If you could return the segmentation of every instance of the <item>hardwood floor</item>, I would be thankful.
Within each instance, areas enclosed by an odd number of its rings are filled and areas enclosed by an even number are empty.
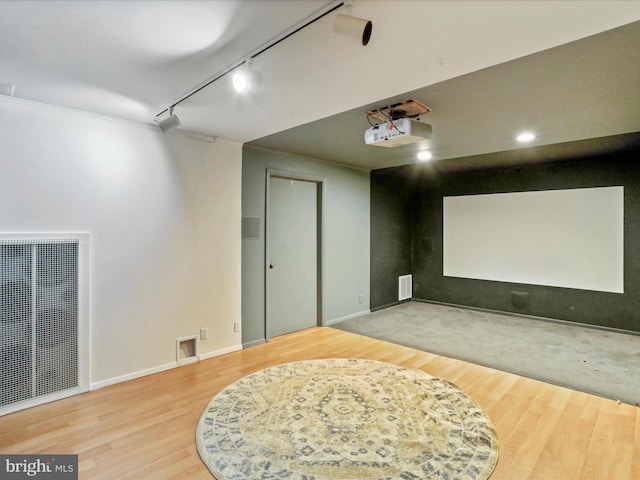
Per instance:
[[[573,479],[628,480],[640,478],[640,408],[551,385],[522,377],[329,328],[318,327],[275,338],[269,343],[8,415],[0,418],[0,454],[79,453],[80,479],[213,479],[198,455],[195,444],[195,428],[200,415],[211,398],[228,384],[250,373],[276,364],[306,359],[339,357],[368,358],[417,369],[452,381],[473,398],[488,414],[497,429],[500,445],[500,458],[490,480],[569,480]]]

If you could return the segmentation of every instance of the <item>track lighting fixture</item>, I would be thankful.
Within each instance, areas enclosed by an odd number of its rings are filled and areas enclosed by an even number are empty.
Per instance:
[[[260,84],[261,78],[260,73],[252,68],[253,60],[251,57],[245,61],[245,68],[233,75],[232,81],[234,88],[237,92],[242,92],[249,89],[256,88]]]
[[[347,14],[338,14],[334,20],[333,29],[334,34],[340,35],[354,40],[361,41],[362,45],[366,46],[369,42],[372,32],[372,21],[352,16],[351,13],[352,6],[351,2],[346,2],[345,7],[347,11]]]
[[[173,114],[173,106],[169,108],[169,116],[159,121],[158,125],[161,131],[166,132],[177,127],[181,125],[181,122],[177,115]]]
[[[261,76],[258,72],[251,69],[252,60],[266,51],[317,21],[325,17],[344,5],[348,15],[337,15],[333,25],[334,34],[342,35],[360,41],[363,46],[368,44],[372,31],[372,21],[352,16],[350,13],[352,5],[350,0],[345,1],[339,0],[333,0],[311,16],[292,26],[267,42],[259,46],[247,55],[246,60],[241,59],[222,70],[205,82],[197,86],[177,100],[173,102],[171,106],[156,115],[156,120],[168,112],[169,116],[157,122],[159,127],[164,133],[181,125],[180,119],[172,112],[174,107],[234,71],[232,82],[236,91],[242,92],[255,87],[261,83]]]
[[[243,92],[247,87],[247,82],[246,76],[239,72],[233,75],[232,81],[234,88],[237,92]]]

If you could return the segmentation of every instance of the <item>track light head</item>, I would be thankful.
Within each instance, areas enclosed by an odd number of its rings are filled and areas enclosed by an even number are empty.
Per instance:
[[[173,107],[170,107],[169,112],[169,116],[159,121],[158,124],[159,127],[162,132],[166,132],[175,128],[181,125],[181,122],[177,115],[173,114]]]
[[[234,88],[237,92],[243,92],[243,91],[255,88],[260,84],[262,78],[259,72],[252,69],[252,58],[246,60],[246,66],[238,72],[233,75],[232,81]]]
[[[372,33],[372,21],[356,17],[350,15],[338,14],[334,20],[333,29],[334,34],[340,35],[349,38],[360,41],[364,47],[368,44]]]
[[[235,73],[232,78],[232,81],[234,88],[237,92],[242,92],[247,89],[248,82],[246,76],[241,73]]]

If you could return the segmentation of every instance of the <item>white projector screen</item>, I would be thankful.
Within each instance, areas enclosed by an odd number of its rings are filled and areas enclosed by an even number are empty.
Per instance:
[[[443,197],[443,272],[445,276],[561,287],[618,293],[624,293],[623,262],[624,232],[624,186]]]

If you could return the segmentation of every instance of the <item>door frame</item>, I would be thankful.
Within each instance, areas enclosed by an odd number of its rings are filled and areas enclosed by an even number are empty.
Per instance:
[[[265,178],[265,243],[263,271],[265,288],[264,291],[264,329],[265,339],[268,343],[270,339],[268,327],[269,285],[268,267],[270,255],[269,237],[270,220],[269,216],[270,208],[270,183],[271,178],[277,178],[308,182],[316,184],[316,249],[317,254],[316,265],[317,282],[316,303],[316,326],[322,326],[322,277],[323,251],[322,247],[323,243],[323,192],[326,179],[323,177],[285,170],[267,168]]]

